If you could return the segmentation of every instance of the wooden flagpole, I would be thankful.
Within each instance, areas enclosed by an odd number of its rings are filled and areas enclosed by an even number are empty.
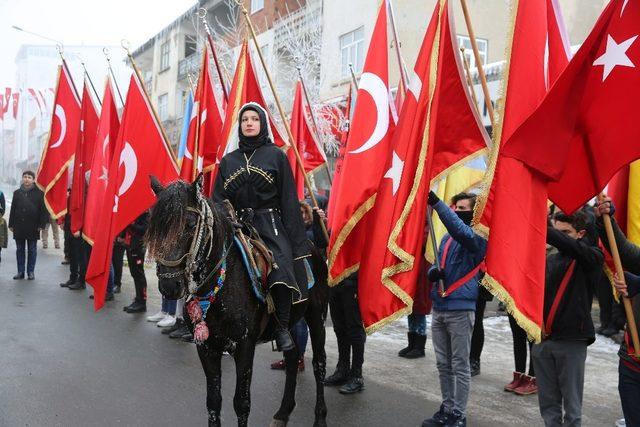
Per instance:
[[[398,61],[399,65],[400,74],[403,85],[403,96],[405,96],[408,89],[408,80],[406,67],[401,53],[400,47],[400,43],[396,24],[395,15],[393,7],[392,0],[387,0],[388,2],[389,17],[394,36],[394,43]]]
[[[280,116],[284,125],[290,144],[293,148],[298,166],[303,173],[304,181],[310,197],[315,208],[319,208],[318,204],[308,177],[304,172],[304,168],[303,163],[288,122],[270,74],[262,53],[252,22],[249,16],[249,12],[240,0],[234,0],[244,15],[259,57],[271,90]],[[329,235],[326,227],[324,221],[319,221],[327,243],[330,243]]]
[[[228,89],[222,73],[218,58],[216,52],[210,28],[206,19],[207,10],[204,8],[200,8],[198,14],[202,21],[207,37],[207,41],[212,52],[213,57],[216,70],[218,74],[222,89],[225,102],[228,102]]]
[[[116,80],[115,75],[111,66],[111,61],[108,50],[105,46],[105,48],[103,48],[103,54],[105,55],[107,62],[108,66],[108,70],[111,76],[111,78],[118,94],[122,106],[124,107],[124,100],[122,95],[118,84]]]
[[[349,63],[349,68],[352,80],[353,83],[357,91],[359,89],[359,85],[357,80],[353,66],[353,64]]]
[[[97,100],[101,108],[102,106],[102,102],[94,85],[86,68],[84,61],[80,61],[83,68],[85,76],[89,82],[90,85]]]
[[[624,272],[621,261],[612,225],[610,214],[603,214],[602,217],[610,247],[610,251],[613,259],[617,275],[619,279],[625,282]],[[622,296],[623,303],[627,320],[627,325],[632,341],[636,357],[640,357],[640,341],[639,337],[631,300],[630,298]],[[602,203],[604,199],[604,194],[600,194],[598,197],[600,203]]]
[[[493,106],[491,101],[486,78],[483,67],[482,61],[480,57],[475,36],[467,6],[466,0],[461,0],[461,4],[472,48],[482,87],[486,106],[493,130],[495,130],[495,116]]]
[[[471,95],[475,108],[476,112],[481,115],[479,110],[477,98],[474,91],[473,82],[471,78],[470,69],[469,64],[464,53],[465,50],[463,46],[460,50],[463,62],[466,73],[466,80],[471,93]]]

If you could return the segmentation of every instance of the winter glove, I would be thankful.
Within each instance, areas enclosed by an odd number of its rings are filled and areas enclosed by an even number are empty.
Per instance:
[[[436,194],[432,191],[430,191],[428,197],[428,203],[430,206],[434,206],[440,200]]]
[[[432,266],[428,271],[427,276],[429,281],[433,283],[437,283],[440,279],[444,280],[445,276],[444,275],[444,271],[440,270],[437,266]]]

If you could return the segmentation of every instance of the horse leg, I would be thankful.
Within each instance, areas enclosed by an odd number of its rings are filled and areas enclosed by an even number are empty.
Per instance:
[[[255,348],[255,343],[247,339],[239,343],[238,341],[234,354],[234,358],[236,367],[236,386],[234,398],[234,407],[238,420],[238,427],[247,427],[251,404],[250,397],[250,391]]]
[[[298,368],[299,352],[297,348],[283,352],[285,363],[285,374],[286,372],[285,388],[280,407],[273,417],[270,427],[283,427],[287,425],[290,415],[295,407],[295,395],[297,379]]]
[[[309,328],[310,335],[313,352],[313,357],[312,362],[316,384],[316,393],[315,416],[314,427],[322,427],[326,426],[327,409],[324,394],[324,381],[326,373],[326,359],[325,344],[326,336],[324,316],[321,310],[317,307],[310,305],[305,314],[305,319]]]
[[[221,389],[221,360],[222,352],[216,349],[212,349],[204,346],[197,346],[198,353],[205,373],[207,386],[207,393],[206,402],[208,414],[208,423],[209,427],[221,427],[221,422],[220,415],[222,402]]]

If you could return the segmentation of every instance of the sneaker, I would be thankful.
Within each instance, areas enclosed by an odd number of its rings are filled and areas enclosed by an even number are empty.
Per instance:
[[[63,288],[68,287],[76,282],[76,280],[72,280],[70,279],[67,281],[59,284],[59,286]]]
[[[340,386],[346,383],[349,379],[348,370],[340,367],[337,367],[335,372],[329,377],[325,378],[324,383],[325,386]]]
[[[33,272],[31,272],[27,274],[27,279],[30,280],[34,280],[35,278],[35,276]]]
[[[626,420],[623,418],[618,420],[615,423],[615,427],[626,427]]]
[[[345,385],[339,388],[339,393],[346,395],[353,394],[363,391],[365,388],[363,378],[360,376],[352,376]]]
[[[14,280],[21,280],[25,278],[25,277],[24,273],[19,273],[14,276],[13,277]]]
[[[190,343],[194,343],[194,338],[193,334],[187,331],[187,333],[180,337],[182,341]]]
[[[146,302],[142,302],[134,301],[132,304],[124,308],[124,311],[128,313],[139,313],[146,312]]]
[[[519,372],[513,372],[513,379],[511,382],[504,386],[504,390],[509,392],[513,392],[522,383],[524,374]]]
[[[71,290],[78,290],[85,289],[86,287],[86,285],[84,281],[80,281],[80,280],[73,284],[68,286],[68,289]]]
[[[471,359],[470,362],[470,372],[471,378],[480,374],[480,360]]]
[[[166,315],[166,313],[160,311],[150,316],[147,316],[147,321],[152,322],[158,322],[164,319]]]
[[[430,418],[423,421],[422,427],[439,427],[444,426],[447,422],[450,416],[446,411],[443,404],[441,405],[438,411]]]
[[[520,385],[513,390],[515,394],[524,396],[525,395],[529,395],[534,394],[538,392],[538,386],[537,388],[536,378],[527,375],[523,375]]]
[[[271,363],[270,368],[273,370],[284,370],[285,368],[285,363],[284,359],[281,359],[281,360]]]
[[[450,415],[447,421],[444,425],[446,427],[466,427],[466,417],[458,411],[454,410],[453,414]]]
[[[114,294],[119,294],[121,291],[121,284],[115,284],[114,287]]]
[[[182,326],[177,329],[169,334],[169,338],[172,339],[181,339],[185,336],[189,334],[190,334],[190,332],[185,322],[183,320],[182,325]]]
[[[177,330],[181,328],[184,324],[184,322],[182,318],[176,318],[176,321],[174,325],[170,327],[163,328],[161,332],[163,334],[168,335]]]
[[[156,324],[159,327],[168,327],[172,326],[176,323],[176,319],[175,315],[172,315],[166,314],[166,316]]]

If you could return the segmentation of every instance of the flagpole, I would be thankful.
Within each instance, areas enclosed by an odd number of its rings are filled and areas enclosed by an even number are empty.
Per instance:
[[[305,173],[303,163],[288,122],[275,88],[274,84],[261,51],[253,25],[246,8],[240,0],[233,0],[240,7],[248,25],[255,46],[274,98],[277,107],[289,139],[289,142],[293,149],[298,166],[302,172],[307,190],[315,208],[319,208],[319,207],[308,177]],[[329,235],[323,220],[320,224],[327,243],[330,243]]]
[[[406,93],[408,86],[406,65],[405,64],[401,54],[400,45],[396,23],[394,9],[393,10],[392,0],[387,0],[388,2],[389,15],[392,29],[394,36],[394,41],[397,58],[399,65],[400,74],[403,85],[403,97]]]
[[[357,91],[359,89],[359,85],[357,80],[353,66],[353,64],[349,63],[349,67],[352,80],[353,83]]]
[[[71,85],[71,87],[79,103],[81,99],[78,92],[69,69],[65,59],[64,54],[63,46],[60,44],[61,45],[56,45],[56,49],[57,49],[62,61],[62,65],[69,76],[69,80]]]
[[[440,260],[436,238],[434,229],[432,215],[433,217],[433,208],[430,206],[428,206],[427,213],[427,221],[429,229],[429,239],[431,242],[434,255],[434,259],[436,267],[440,270]],[[443,279],[439,279],[438,284],[438,291],[439,295],[444,295],[445,292]]]
[[[83,68],[85,76],[89,82],[90,86],[91,87],[100,107],[102,107],[102,103],[99,96],[86,68],[84,61],[80,61]]]
[[[304,79],[301,70],[301,66],[296,66],[299,76],[299,77],[305,98],[310,110],[311,117],[314,127],[316,131],[316,137],[319,137],[320,132],[310,100]],[[333,185],[332,178],[328,166],[328,162],[326,154],[323,147],[319,147],[323,150],[323,155],[325,159],[325,169],[327,173],[327,178],[331,187]]]
[[[215,67],[218,74],[222,89],[225,102],[228,102],[228,90],[224,79],[216,52],[215,47],[211,33],[210,28],[206,19],[207,10],[204,8],[200,8],[198,14],[198,15],[202,21],[207,36],[207,40],[213,56]]]
[[[460,0],[468,33],[472,47],[473,52],[483,91],[485,103],[492,127],[492,129],[495,129],[495,118],[493,106],[491,101],[486,78],[484,71],[482,62],[479,53],[476,40],[467,6],[466,0]]]
[[[144,83],[144,81],[131,53],[129,47],[128,42],[124,41],[121,44],[123,48],[126,52],[135,74],[137,79],[139,82],[154,118],[161,132],[163,139],[164,145],[165,143],[167,149],[170,154],[176,168],[178,163],[164,128],[151,101]]]
[[[105,46],[103,49],[103,54],[105,55],[108,65],[108,69],[117,92],[122,106],[124,106],[124,101],[118,84],[116,80],[115,75],[111,66],[111,62],[108,49]]]
[[[610,214],[603,214],[602,216],[609,245],[618,278],[624,283],[625,281],[624,270],[621,261],[615,236],[612,225]],[[623,296],[622,298],[627,320],[627,326],[630,333],[636,357],[640,357],[640,341],[639,337],[631,300],[630,298]],[[602,203],[604,199],[604,194],[601,193],[598,197],[599,202]]]
[[[470,90],[472,99],[475,107],[476,112],[481,115],[479,110],[477,98],[474,90],[473,83],[471,77],[469,64],[464,53],[465,50],[463,46],[460,50],[462,55],[464,67],[466,72],[466,80]]]

